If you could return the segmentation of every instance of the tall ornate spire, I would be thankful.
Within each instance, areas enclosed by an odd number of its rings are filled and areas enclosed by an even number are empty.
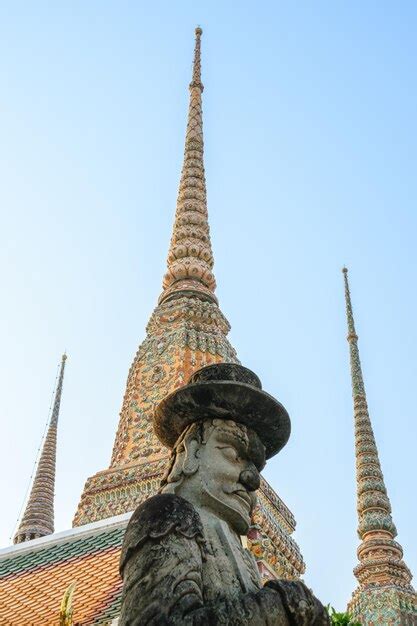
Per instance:
[[[195,31],[196,36],[192,80],[189,87],[190,96],[183,165],[179,188],[173,232],[167,262],[167,271],[163,280],[163,292],[159,300],[160,304],[168,299],[182,295],[187,292],[194,292],[208,300],[216,301],[214,294],[216,284],[212,269],[214,264],[209,231],[204,164],[204,152],[202,106],[202,93],[204,88],[201,79],[201,39],[202,29],[198,26]]]
[[[358,347],[358,338],[355,328],[350,293],[347,268],[343,268],[349,345],[354,413],[357,490],[358,534],[361,541],[358,550],[359,563],[354,570],[359,586],[350,603],[350,610],[362,624],[392,624],[413,623],[400,621],[402,616],[409,614],[406,609],[400,610],[400,605],[414,608],[417,617],[417,598],[410,583],[412,576],[402,559],[403,553],[402,548],[394,539],[398,533],[391,517],[391,507],[381,469],[378,452],[369,414]]]
[[[62,392],[65,364],[67,357],[65,353],[62,357],[60,370],[51,417],[35,476],[26,508],[14,538],[14,543],[19,543],[54,533],[54,501],[56,454],[57,428]]]
[[[187,382],[192,374],[201,367],[218,362],[237,363],[237,356],[227,337],[230,326],[220,309],[214,293],[213,258],[209,234],[203,154],[202,94],[200,47],[202,30],[197,27],[184,154],[184,161],[181,176],[172,235],[162,293],[146,327],[146,338],[140,345],[130,368],[110,465],[87,480],[73,523],[79,526],[104,518],[134,510],[143,500],[157,492],[160,482],[169,462],[169,451],[161,445],[154,433],[152,419],[155,406],[170,393]],[[264,480],[259,493],[259,502],[250,539],[252,550],[262,565],[265,576],[276,570],[281,577],[298,578],[304,571],[304,563],[298,547],[291,535],[295,527],[294,516]]]

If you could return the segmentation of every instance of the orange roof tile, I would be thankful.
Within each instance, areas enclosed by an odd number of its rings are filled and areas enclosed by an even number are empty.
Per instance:
[[[99,527],[85,530],[81,527],[67,533],[25,543],[0,552],[0,622],[2,626],[56,626],[59,622],[60,604],[65,591],[71,582],[75,582],[76,586],[73,599],[73,617],[75,626],[109,625],[119,613],[122,583],[118,570],[122,539],[127,522],[126,515],[123,520],[116,525],[110,521],[107,527],[100,523]]]

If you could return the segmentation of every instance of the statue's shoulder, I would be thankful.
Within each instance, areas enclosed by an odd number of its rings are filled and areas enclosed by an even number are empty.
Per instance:
[[[172,494],[157,494],[140,504],[133,514],[126,529],[121,556],[120,566],[122,570],[132,553],[137,551],[149,540],[157,540],[171,533],[179,534],[189,539],[195,539],[200,543],[204,541],[203,527],[198,513],[192,504],[180,496]]]
[[[203,530],[199,514],[191,503],[180,496],[172,494],[158,494],[146,500],[137,507],[130,520],[128,527],[136,531],[140,530],[141,535],[157,538],[165,535],[173,530],[182,534],[190,535],[190,531],[198,532]]]

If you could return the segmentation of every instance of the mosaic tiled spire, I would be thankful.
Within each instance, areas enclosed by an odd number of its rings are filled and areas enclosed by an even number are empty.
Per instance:
[[[65,353],[62,358],[51,418],[43,445],[31,491],[25,510],[14,538],[14,543],[19,543],[54,533],[54,501],[56,457],[57,430],[63,384],[65,365],[67,357]]]
[[[378,452],[369,414],[358,347],[358,338],[355,328],[350,293],[347,268],[343,268],[349,345],[354,412],[357,490],[358,534],[361,541],[358,550],[359,563],[353,571],[360,585],[352,598],[349,609],[362,624],[383,624],[387,626],[403,624],[415,624],[417,621],[401,621],[409,615],[414,615],[417,620],[417,598],[410,583],[412,576],[402,559],[403,554],[402,547],[395,540],[397,531],[392,519],[390,502],[381,469]]]
[[[146,328],[146,338],[139,347],[129,373],[110,465],[108,469],[99,472],[87,480],[74,520],[74,525],[78,526],[114,515],[131,511],[146,498],[157,492],[161,478],[167,466],[169,454],[154,435],[152,421],[154,407],[168,394],[184,384],[197,369],[215,362],[238,362],[236,352],[227,339],[230,326],[220,309],[214,292],[213,259],[209,231],[203,158],[202,93],[200,49],[202,29],[197,28],[183,163],[172,235],[162,293]],[[264,480],[259,495],[259,505],[249,539],[252,550],[264,568],[263,574],[270,575],[274,571],[287,578],[298,578],[304,571],[304,563],[298,547],[291,535],[295,527],[295,520],[291,512]]]
[[[214,262],[210,239],[208,219],[204,162],[203,120],[202,113],[202,93],[204,89],[201,79],[201,39],[202,29],[198,27],[195,32],[196,36],[192,80],[189,87],[190,96],[183,165],[179,188],[174,226],[167,262],[167,272],[164,277],[163,284],[164,290],[159,300],[160,304],[169,298],[186,292],[193,291],[204,296],[211,301],[215,301],[213,294],[216,284],[212,270]]]

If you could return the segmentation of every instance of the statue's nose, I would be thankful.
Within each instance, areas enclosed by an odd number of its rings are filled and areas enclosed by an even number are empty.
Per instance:
[[[260,476],[258,472],[255,467],[252,468],[248,468],[242,471],[239,478],[239,482],[249,490],[247,491],[255,491],[259,488],[260,484]]]

